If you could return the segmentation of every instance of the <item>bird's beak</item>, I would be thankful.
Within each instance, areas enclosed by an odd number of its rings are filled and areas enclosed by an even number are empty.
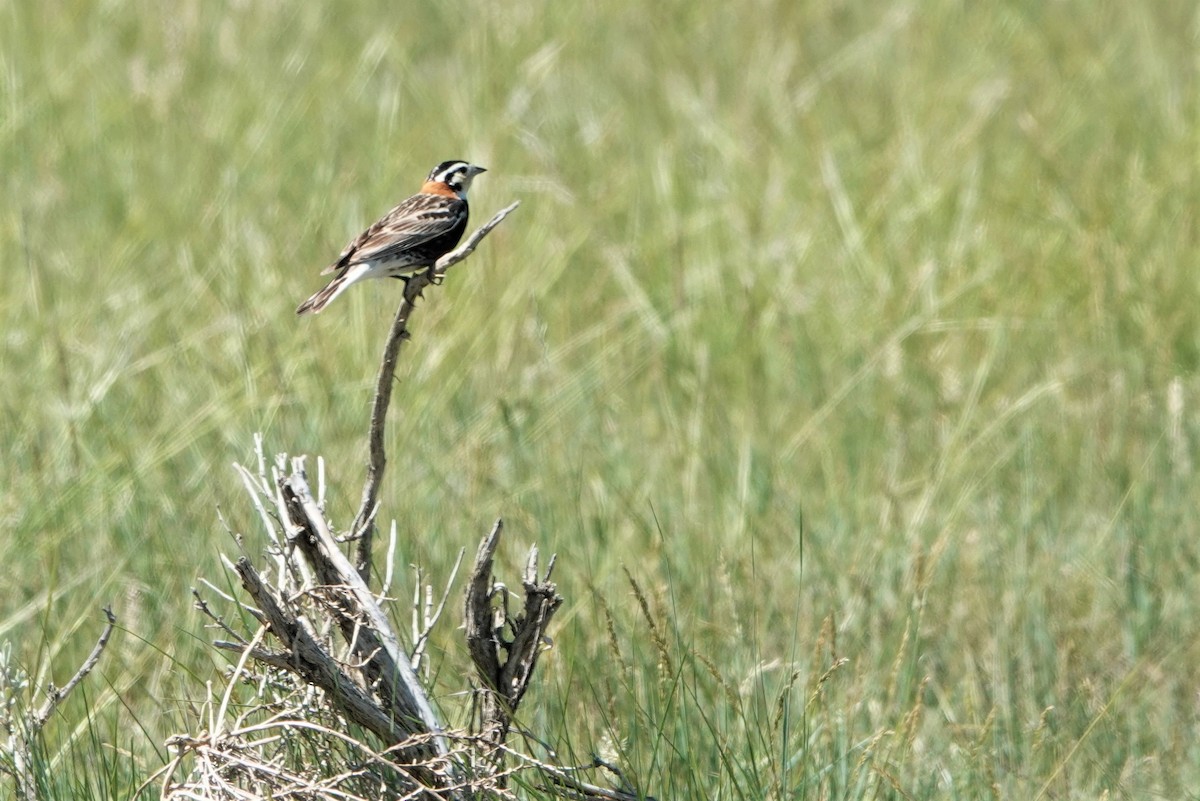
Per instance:
[[[471,165],[471,176],[473,177],[476,175],[486,172],[486,168],[479,166],[475,165]]]

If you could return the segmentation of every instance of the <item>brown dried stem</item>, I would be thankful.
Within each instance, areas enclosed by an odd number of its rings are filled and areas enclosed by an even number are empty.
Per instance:
[[[109,605],[102,609],[106,617],[106,624],[92,651],[73,676],[61,689],[49,686],[46,691],[47,698],[41,709],[32,716],[31,725],[35,731],[43,728],[57,707],[91,671],[97,665],[102,654],[108,643],[117,620]]]
[[[504,208],[478,229],[459,247],[441,257],[432,268],[407,279],[404,292],[385,346],[376,385],[369,431],[369,457],[366,480],[358,513],[350,530],[359,537],[355,565],[361,577],[369,584],[372,548],[379,491],[386,464],[384,444],[384,432],[401,342],[409,338],[408,321],[417,299],[430,283],[440,283],[449,268],[470,256],[485,236],[519,206],[519,200]]]

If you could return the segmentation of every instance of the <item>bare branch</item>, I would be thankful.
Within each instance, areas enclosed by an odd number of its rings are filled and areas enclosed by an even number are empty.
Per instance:
[[[73,676],[63,688],[57,689],[51,686],[46,689],[47,698],[42,708],[31,717],[31,728],[33,732],[40,731],[58,706],[91,671],[95,667],[108,643],[117,620],[110,606],[105,606],[103,610],[107,620],[105,627],[90,654]]]
[[[319,582],[328,586],[344,586],[353,598],[354,606],[366,619],[367,626],[359,626],[356,617],[341,615],[340,621],[346,641],[357,644],[355,651],[368,658],[374,667],[371,673],[372,680],[379,682],[384,693],[395,706],[398,720],[406,734],[432,733],[440,755],[447,753],[447,746],[440,736],[444,728],[438,719],[390,624],[364,581],[339,548],[308,486],[303,473],[296,471],[282,483],[291,522],[307,532],[309,537],[298,537],[297,543],[313,566]],[[423,728],[414,727],[413,721],[419,721]]]
[[[431,602],[431,596],[427,601],[423,624],[420,631],[416,631],[415,625],[417,612],[414,603],[414,628],[415,640],[412,659],[413,669],[417,669],[430,635],[433,629],[441,617],[465,553],[465,549],[460,548],[458,556],[451,570],[437,608],[431,612],[428,608]],[[432,592],[432,585],[427,585],[427,593]]]
[[[442,256],[432,268],[407,279],[404,292],[385,346],[378,374],[369,430],[369,456],[367,476],[358,513],[350,530],[352,534],[359,537],[356,553],[356,567],[363,580],[369,584],[372,544],[375,526],[373,515],[378,502],[378,495],[386,464],[384,445],[384,429],[392,391],[396,366],[401,343],[409,338],[408,321],[417,299],[430,283],[439,283],[450,267],[469,257],[487,234],[519,206],[519,200],[503,209],[477,230],[458,248]]]
[[[41,772],[36,769],[34,756],[42,730],[58,707],[96,666],[110,639],[117,620],[110,607],[103,607],[107,622],[92,651],[68,682],[61,689],[48,682],[44,690],[45,702],[38,710],[20,714],[17,708],[0,709],[0,722],[8,736],[4,742],[0,742],[0,770],[10,775],[15,783],[16,797],[29,801],[39,801],[38,778]],[[14,689],[27,686],[29,676],[0,660],[0,695],[12,696]]]
[[[520,201],[516,201],[498,212],[486,223],[475,231],[467,240],[452,251],[439,258],[432,269],[432,279],[436,282],[442,279],[450,267],[464,260],[471,255],[482,240],[513,211],[520,205]]]
[[[378,707],[350,676],[343,671],[334,659],[312,636],[308,629],[282,607],[271,588],[261,577],[245,557],[236,562],[235,568],[246,590],[262,610],[272,633],[281,641],[289,653],[289,663],[285,666],[274,660],[268,660],[267,664],[283,667],[300,675],[304,680],[321,688],[350,719],[387,741],[395,741],[395,722]]]
[[[200,595],[198,590],[194,586],[191,590],[194,600],[194,605],[200,612],[213,621],[213,625],[221,629],[226,635],[231,637],[236,641],[240,643],[240,647],[244,647],[247,643],[243,637],[234,630],[218,615],[210,608],[206,600]],[[234,600],[223,595],[228,600]]]

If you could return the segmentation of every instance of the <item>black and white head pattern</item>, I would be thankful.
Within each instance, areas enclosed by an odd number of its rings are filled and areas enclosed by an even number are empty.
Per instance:
[[[461,160],[450,160],[437,165],[430,173],[427,180],[433,182],[443,182],[460,196],[465,198],[468,189],[474,177],[487,170],[480,167]]]

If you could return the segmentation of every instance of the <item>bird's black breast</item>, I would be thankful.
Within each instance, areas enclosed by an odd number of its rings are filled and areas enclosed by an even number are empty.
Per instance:
[[[412,249],[413,257],[423,262],[431,264],[443,255],[453,249],[460,241],[468,223],[468,210],[464,204],[461,215],[457,223],[444,233],[416,246]]]

